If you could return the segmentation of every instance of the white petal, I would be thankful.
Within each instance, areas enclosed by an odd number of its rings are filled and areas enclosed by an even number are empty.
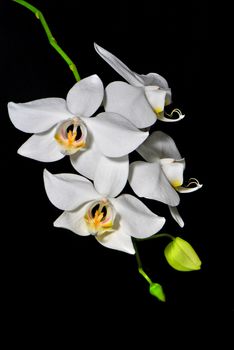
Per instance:
[[[94,44],[95,49],[100,56],[117,72],[130,84],[134,86],[143,86],[156,85],[163,89],[167,90],[168,96],[172,96],[167,82],[165,78],[160,75],[156,73],[148,73],[147,75],[141,74],[136,73],[131,70],[121,61],[115,56],[108,51],[101,47],[95,43]]]
[[[22,131],[30,133],[40,133],[46,131],[59,122],[74,117],[67,109],[65,100],[61,98],[46,98],[24,103],[19,103],[17,104],[12,102],[8,103],[8,110],[10,118],[15,127]]]
[[[81,174],[86,177],[93,180],[94,178],[96,169],[99,162],[102,157],[104,157],[100,151],[98,149],[97,145],[92,141],[91,141],[84,150],[73,155],[70,158],[72,166]]]
[[[120,115],[115,113],[107,113],[103,112],[105,113],[101,113],[95,117],[87,120],[87,125],[92,131],[95,143],[96,143],[100,151],[105,155],[109,157],[121,157],[128,154],[136,149],[147,137],[149,133],[138,130],[135,126],[126,119]]]
[[[106,50],[95,43],[94,44],[95,49],[100,56],[119,74],[130,84],[134,86],[140,86],[144,85],[144,81],[140,75],[132,71],[121,61],[115,56]]]
[[[116,250],[125,252],[131,254],[135,254],[135,252],[132,241],[130,236],[124,233],[123,230],[116,230],[116,231],[100,237],[96,236],[95,237],[99,243],[108,248],[114,249]]]
[[[87,208],[90,204],[89,202],[88,204],[83,206],[78,210],[70,211],[71,212],[65,211],[58,217],[54,223],[54,226],[64,228],[70,230],[75,233],[82,236],[86,236],[90,235],[89,230],[88,232],[87,226],[84,219],[84,216],[86,212]]]
[[[160,113],[164,111],[165,101],[166,95],[166,91],[164,90],[159,89],[157,86],[146,86],[145,89],[145,94],[149,103],[154,111],[157,115],[158,117],[159,113]]]
[[[179,225],[180,227],[184,227],[184,222],[181,216],[180,215],[178,210],[176,206],[172,207],[174,206],[168,206],[171,214],[174,219]]]
[[[146,86],[148,86],[153,85],[158,86],[163,89],[171,91],[170,90],[168,87],[168,84],[165,78],[160,75],[156,73],[149,73],[146,75],[141,75],[142,80],[143,79],[145,87]]]
[[[106,89],[106,94],[104,103],[105,111],[110,112],[118,113],[122,115],[134,124],[137,128],[144,128],[148,127],[152,125],[156,122],[157,117],[149,103],[145,95],[144,88],[132,86],[124,82],[113,82],[108,85]]]
[[[169,158],[165,158],[160,161],[163,171],[171,185],[176,189],[183,184],[183,174],[185,167],[185,161],[184,159],[176,160]]]
[[[67,105],[69,110],[77,116],[90,117],[98,109],[102,102],[104,95],[104,88],[101,80],[97,75],[93,75],[79,81],[72,87],[68,93],[67,98]]]
[[[182,158],[179,152],[173,139],[168,135],[163,132],[159,131],[154,131],[146,140],[137,150],[140,155],[146,160],[150,162],[152,162],[158,159],[163,158],[169,158],[180,159]]]
[[[171,89],[169,88],[167,83],[165,79],[161,76],[156,73],[150,73],[147,75],[141,75],[144,81],[144,86],[157,86],[163,90],[164,92],[165,90],[165,106],[167,106],[171,104],[172,102],[172,96]]]
[[[56,141],[54,138],[56,127],[54,127],[51,129],[43,133],[32,135],[18,150],[18,154],[33,159],[43,162],[51,162],[59,160],[63,158],[64,156],[60,151]]]
[[[128,155],[120,158],[108,158],[103,156],[100,160],[96,169],[94,181],[94,185],[97,191],[101,194],[106,197],[114,197],[118,195],[123,189],[126,183],[128,178],[129,166]]]
[[[112,199],[112,202],[116,210],[119,215],[119,223],[120,227],[124,232],[130,236],[138,238],[146,238],[158,232],[163,226],[165,222],[165,218],[156,215],[143,204],[140,200],[133,196],[128,194],[124,194],[115,199]]]
[[[137,161],[130,164],[129,173],[129,182],[133,190],[139,197],[143,197],[160,201],[166,204],[174,206],[178,205],[180,199],[178,194],[170,184],[163,172],[159,163],[148,163],[140,161]]]
[[[58,174],[54,175],[50,173],[45,169],[44,172],[44,179],[45,189],[48,197],[52,204],[58,208],[62,210],[73,210],[91,200],[94,200],[100,198],[100,196],[95,190],[92,183],[87,179],[81,176],[74,174]]]
[[[194,187],[186,187],[180,186],[175,189],[180,193],[189,193],[194,192],[201,188],[204,185],[200,184],[198,184]]]

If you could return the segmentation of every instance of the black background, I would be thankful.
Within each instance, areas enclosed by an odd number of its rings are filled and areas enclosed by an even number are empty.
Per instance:
[[[8,117],[6,105],[8,101],[25,102],[46,97],[64,97],[75,82],[72,74],[65,62],[49,44],[42,27],[32,13],[16,3],[10,1],[0,2],[0,40],[1,54],[0,59],[1,109],[1,176],[3,209],[2,214],[4,225],[1,230],[3,265],[4,304],[11,323],[21,323],[24,314],[27,325],[42,317],[42,324],[57,322],[65,325],[72,315],[83,327],[98,327],[102,333],[109,327],[116,326],[118,318],[136,328],[155,326],[150,320],[153,316],[158,327],[161,315],[170,315],[169,324],[175,326],[178,314],[187,322],[195,312],[203,318],[213,312],[234,310],[225,293],[224,278],[219,263],[215,232],[219,225],[219,211],[214,209],[214,175],[212,159],[213,147],[210,138],[210,116],[207,110],[207,92],[202,82],[207,71],[207,57],[210,41],[210,33],[206,28],[206,19],[203,7],[197,2],[169,4],[163,1],[134,5],[127,1],[110,4],[70,1],[35,1],[31,3],[42,11],[57,42],[76,64],[81,77],[98,74],[106,86],[110,81],[122,79],[94,52],[93,41],[117,56],[133,70],[139,73],[157,72],[165,77],[172,89],[174,106],[179,108],[186,114],[186,118],[178,123],[156,123],[155,128],[164,131],[173,137],[181,153],[186,159],[185,178],[196,177],[205,185],[197,192],[181,196],[180,212],[186,225],[182,230],[171,218],[166,206],[150,201],[144,201],[152,210],[168,219],[163,231],[188,240],[198,253],[203,263],[201,271],[188,273],[177,272],[168,266],[163,255],[163,249],[168,241],[164,238],[150,242],[142,242],[139,248],[145,269],[154,280],[162,284],[167,297],[167,303],[160,303],[148,293],[148,286],[138,273],[135,257],[102,247],[91,237],[82,238],[69,231],[52,227],[53,222],[60,213],[47,199],[42,180],[42,172],[45,167],[53,173],[74,172],[67,158],[52,164],[44,164],[17,155],[16,151],[28,136],[13,127]]]

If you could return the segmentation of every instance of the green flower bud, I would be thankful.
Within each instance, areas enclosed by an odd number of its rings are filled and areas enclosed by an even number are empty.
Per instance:
[[[179,271],[186,271],[199,270],[201,267],[201,261],[195,251],[189,243],[179,237],[175,237],[173,241],[168,244],[165,249],[164,252],[166,259],[170,266]]]
[[[161,285],[157,283],[151,283],[150,286],[149,290],[151,295],[155,296],[157,298],[161,301],[165,302],[166,298]]]

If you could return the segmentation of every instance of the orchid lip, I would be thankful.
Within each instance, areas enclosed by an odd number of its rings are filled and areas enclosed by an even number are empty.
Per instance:
[[[180,109],[176,108],[169,113],[161,111],[158,114],[158,119],[162,121],[171,122],[173,122],[181,120],[185,117],[185,114],[182,113]],[[165,104],[166,107],[168,105],[166,101]],[[177,114],[177,118],[176,116]]]
[[[201,188],[203,185],[199,183],[199,181],[195,178],[191,178],[189,179],[187,184],[183,186],[179,186],[176,188],[175,188],[178,192],[183,193],[190,193],[195,191]]]
[[[79,151],[80,150],[84,150],[86,146],[87,133],[87,129],[85,125],[82,120],[78,117],[74,117],[72,118],[67,120],[59,124],[58,126],[54,137],[57,142],[61,152],[62,153],[66,155],[71,155]]]
[[[113,227],[116,214],[116,212],[114,208],[110,202],[105,198],[101,200],[93,202],[89,207],[86,212],[84,217],[89,233],[100,238],[101,238],[106,234],[110,233],[114,231]]]

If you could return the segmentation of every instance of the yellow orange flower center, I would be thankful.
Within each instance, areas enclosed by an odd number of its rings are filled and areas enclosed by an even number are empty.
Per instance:
[[[87,131],[86,127],[79,117],[75,117],[59,124],[54,137],[58,144],[62,153],[70,155],[75,153],[80,150],[83,150],[86,146]]]
[[[105,233],[109,233],[114,231],[113,227],[115,216],[115,211],[112,205],[108,200],[104,199],[103,200],[95,202],[93,202],[86,212],[84,218],[90,234],[96,235],[100,237],[101,236]]]

